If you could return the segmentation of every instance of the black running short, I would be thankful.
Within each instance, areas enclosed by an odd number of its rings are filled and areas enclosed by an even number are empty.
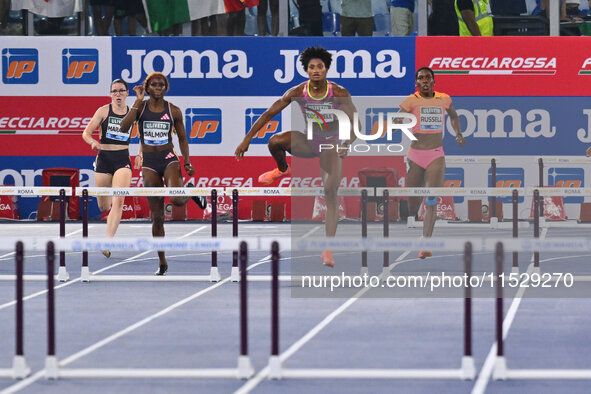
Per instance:
[[[176,162],[180,162],[178,157],[171,148],[171,150],[167,150],[152,152],[143,152],[143,160],[142,169],[149,169],[157,173],[161,177],[163,177],[165,170],[169,164]]]
[[[124,150],[111,151],[101,150],[98,154],[96,160],[96,167],[95,171],[98,173],[105,173],[113,175],[117,170],[121,168],[125,168],[132,169],[128,149],[122,149]]]

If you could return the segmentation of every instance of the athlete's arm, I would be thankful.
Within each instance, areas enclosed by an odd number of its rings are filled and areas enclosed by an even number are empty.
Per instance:
[[[83,132],[82,137],[85,142],[90,145],[93,150],[97,151],[101,149],[101,145],[99,141],[95,140],[92,136],[92,133],[97,129],[108,114],[108,104],[99,108],[95,113]]]
[[[244,156],[245,152],[247,151],[251,141],[255,134],[268,122],[276,115],[288,106],[291,102],[293,97],[295,97],[295,87],[286,92],[283,96],[269,107],[252,126],[251,128],[242,141],[235,150],[235,156],[237,160],[241,160]]]
[[[471,0],[469,1],[464,0],[464,1],[459,0],[457,3],[458,8],[462,17],[472,36],[481,36],[480,30],[475,18],[474,5]]]
[[[338,102],[341,106],[344,112],[346,113],[350,120],[351,128],[351,134],[349,139],[343,143],[347,146],[354,142],[357,137],[353,131],[354,125],[354,115],[357,111],[350,94],[348,90],[334,83],[334,93],[335,97],[338,97]],[[361,123],[360,120],[357,126],[358,130],[361,130]]]
[[[132,126],[135,121],[139,118],[139,115],[143,109],[145,104],[143,100],[145,94],[143,85],[136,85],[133,89],[137,97],[134,103],[130,108],[127,114],[122,120],[120,124],[120,130],[129,130]]]
[[[464,146],[466,142],[462,134],[461,129],[459,118],[455,109],[453,105],[451,103],[450,105],[447,109],[447,112],[450,118],[451,122],[451,124],[456,134],[456,141],[462,146]]]
[[[184,168],[186,172],[189,176],[193,175],[194,169],[190,162],[189,149],[188,143],[187,139],[183,120],[183,116],[181,111],[176,105],[170,104],[171,108],[171,113],[173,117],[174,125],[175,130],[178,138],[180,150],[183,157],[184,163]]]

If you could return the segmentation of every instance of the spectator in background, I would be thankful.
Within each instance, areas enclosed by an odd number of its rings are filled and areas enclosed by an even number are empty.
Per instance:
[[[525,0],[491,0],[491,11],[493,15],[512,16],[518,16],[527,12]]]
[[[322,8],[319,0],[297,0],[297,4],[299,12],[300,34],[307,36],[323,36],[322,15]]]
[[[574,17],[578,17],[580,14],[579,7],[580,9],[580,0],[566,0],[565,3],[565,12],[566,16]]]
[[[114,0],[89,0],[92,7],[94,28],[96,35],[103,36],[108,35],[110,25],[115,11],[114,4]]]
[[[279,31],[279,0],[259,0],[259,4],[257,8],[257,18],[258,32],[259,36],[265,36],[267,33],[267,11],[269,5],[271,14],[271,36],[277,36]]]
[[[147,31],[147,21],[143,5],[141,0],[119,0],[115,9],[114,29],[117,36],[123,36],[123,19],[127,16],[128,24],[128,32],[130,36],[137,36],[137,23],[139,22],[142,27]]]
[[[394,36],[410,36],[414,29],[414,10],[415,0],[391,0],[390,3],[391,4],[390,13],[392,30],[391,35]]]
[[[225,15],[226,36],[240,36],[244,35],[245,24],[246,22],[245,8],[250,8],[259,4],[259,0],[224,0],[225,7],[227,11]]]
[[[454,4],[455,0],[430,0],[429,2],[432,11],[428,18],[428,35],[434,35],[457,36],[459,35],[459,29],[456,12],[455,11]]]
[[[211,15],[211,16],[198,19],[192,21],[192,36],[217,36],[218,34],[217,19],[217,15]]]
[[[455,6],[459,27],[460,36],[493,36],[493,21],[492,16],[488,8],[488,0],[462,0],[455,0]]]
[[[360,36],[373,36],[373,17],[371,0],[341,0],[342,10],[340,21],[341,23],[341,36],[355,36],[356,34]]]
[[[10,0],[0,0],[0,34],[4,35],[7,34],[8,22],[9,18],[10,6]]]

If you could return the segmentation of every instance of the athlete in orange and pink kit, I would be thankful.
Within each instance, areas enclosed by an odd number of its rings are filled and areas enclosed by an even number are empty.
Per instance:
[[[407,156],[409,165],[406,180],[407,187],[443,187],[445,173],[445,161],[442,143],[445,124],[445,111],[449,114],[452,127],[456,134],[456,142],[462,146],[466,144],[461,132],[459,119],[450,97],[446,94],[433,91],[435,81],[433,71],[429,68],[423,67],[417,70],[415,77],[415,84],[418,90],[413,94],[407,97],[400,105],[400,111],[414,114],[418,122],[412,131],[417,140],[412,142]],[[426,210],[423,228],[423,237],[431,237],[436,219],[436,208],[437,198],[425,198],[425,206]],[[409,197],[409,215],[413,216],[417,214],[421,201],[421,197]],[[423,250],[419,252],[419,258],[423,259],[433,255],[430,251]]]

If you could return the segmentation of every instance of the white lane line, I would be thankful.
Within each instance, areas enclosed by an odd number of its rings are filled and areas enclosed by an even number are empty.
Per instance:
[[[64,367],[73,362],[104,346],[125,335],[172,311],[197,298],[213,290],[230,281],[232,277],[227,278],[210,286],[163,309],[93,344],[63,359],[59,364],[60,367]],[[5,389],[1,394],[13,393],[26,387],[32,384],[44,376],[44,368],[31,376]],[[247,267],[248,271],[269,259],[269,255]]]

